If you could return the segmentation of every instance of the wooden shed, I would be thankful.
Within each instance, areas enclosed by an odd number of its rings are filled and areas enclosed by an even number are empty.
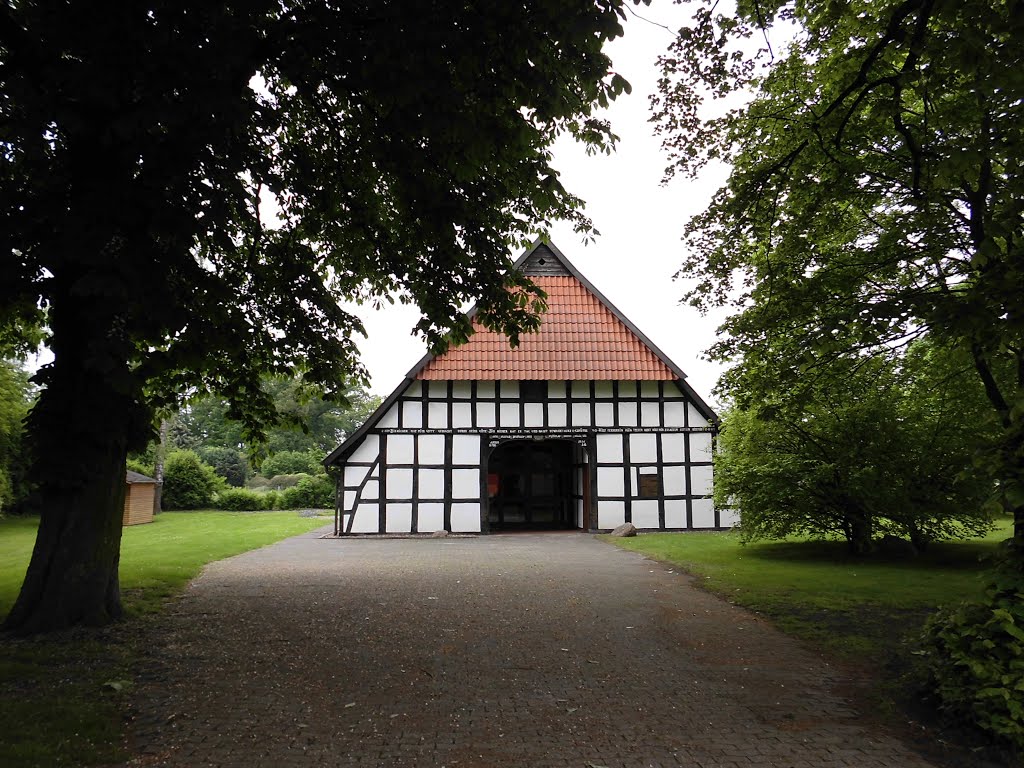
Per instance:
[[[126,475],[126,487],[123,517],[123,525],[134,525],[153,522],[155,498],[156,480],[128,469]]]

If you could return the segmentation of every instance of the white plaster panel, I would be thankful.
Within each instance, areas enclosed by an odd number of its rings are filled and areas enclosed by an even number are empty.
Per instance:
[[[444,505],[440,503],[421,503],[418,508],[417,530],[421,533],[427,533],[444,529]]]
[[[665,402],[664,427],[681,427],[685,426],[685,414],[686,404],[682,402],[677,401],[675,402]]]
[[[469,428],[472,424],[472,407],[470,403],[466,402],[454,402],[452,408],[452,428]]]
[[[399,464],[412,464],[414,460],[414,436],[405,434],[393,434],[388,436],[386,463],[390,465]]]
[[[495,416],[496,418],[495,404],[492,402],[478,402],[476,405],[477,412],[476,416],[477,420],[477,426],[483,428],[487,428],[496,426]]]
[[[660,426],[660,415],[659,404],[655,402],[642,402],[640,407],[641,409],[641,426],[649,426],[651,427]]]
[[[355,511],[351,531],[353,533],[375,533],[379,532],[379,513],[378,506],[375,502],[374,504],[360,504]]]
[[[548,381],[548,399],[565,399],[565,381]]]
[[[362,441],[349,457],[347,461],[354,462],[372,462],[377,458],[379,451],[379,436],[375,434],[369,434],[364,437]]]
[[[379,428],[394,428],[398,426],[398,412],[399,404],[396,403],[389,408],[381,418],[377,425]]]
[[[636,381],[620,381],[618,390],[620,399],[629,398],[635,398],[637,393]]]
[[[361,484],[369,471],[370,467],[346,465],[344,472],[344,486],[357,486]]]
[[[625,495],[624,490],[624,475],[622,469],[618,467],[597,467],[598,495],[603,496],[622,497]]]
[[[500,396],[503,398],[519,398],[519,381],[507,381],[500,381]]]
[[[437,402],[433,401],[428,404],[428,426],[432,428],[448,428],[447,402]]]
[[[521,426],[519,416],[519,403],[501,403],[499,408],[500,422],[500,426],[505,427],[517,427]]]
[[[362,495],[362,500],[375,500],[378,498],[379,490],[379,482],[376,480],[369,480],[363,488]]]
[[[386,492],[388,498],[412,498],[412,491],[413,469],[388,469],[386,480]]]
[[[724,509],[719,510],[720,526],[723,527],[734,527],[740,524],[740,517],[738,511],[734,509]]]
[[[418,447],[418,464],[425,465],[433,464],[440,465],[444,463],[444,445],[445,439],[443,435],[417,435]]]
[[[625,507],[624,502],[614,501],[600,501],[598,508],[598,528],[605,529],[612,529],[624,523],[625,517]]]
[[[428,388],[428,397],[432,399],[447,399],[447,381],[441,380],[432,380],[427,382]]]
[[[696,499],[692,501],[693,519],[693,528],[714,528],[714,511],[712,499]]]
[[[479,503],[463,503],[461,504],[453,504],[451,510],[451,528],[452,532],[480,532],[480,507]]]
[[[613,462],[621,462],[623,459],[623,435],[616,433],[600,433],[596,435],[597,447],[597,460],[604,463]]]
[[[356,495],[356,491],[346,491],[343,495],[343,510],[352,510],[355,504]]]
[[[670,466],[663,468],[663,486],[665,495],[686,495],[685,466]]]
[[[452,492],[453,498],[459,498],[478,499],[480,495],[480,486],[479,469],[454,469],[452,472]]]
[[[476,435],[453,435],[452,460],[453,464],[467,464],[479,466],[481,460],[480,455],[481,448],[480,443],[481,438]]]
[[[664,462],[681,462],[685,461],[685,445],[686,435],[682,433],[662,433],[662,450]]]
[[[630,447],[630,459],[631,463],[657,462],[657,435],[653,433],[636,433],[629,435]]]
[[[665,522],[666,528],[686,528],[686,502],[683,500],[666,500],[665,505]]]
[[[407,401],[402,403],[402,426],[406,428],[420,428],[424,426],[423,421],[423,416],[422,403],[418,401]]]
[[[659,388],[658,386],[659,382],[655,381],[642,381],[640,384],[640,397],[656,399],[659,397]]]
[[[453,381],[453,399],[471,399],[471,383],[468,381]]]
[[[388,504],[386,507],[386,532],[391,533],[406,533],[411,532],[412,526],[412,504]]]
[[[706,418],[699,413],[693,404],[687,402],[687,406],[689,417],[689,426],[708,426],[708,422]]]
[[[711,495],[713,488],[713,468],[706,465],[704,466],[695,466],[691,467],[691,495]]]
[[[561,427],[566,425],[566,403],[562,402],[555,403],[553,402],[548,404],[548,413],[549,425],[553,427]]]
[[[584,381],[576,380],[571,382],[571,397],[574,399],[589,399],[590,395],[590,385],[589,381]]]
[[[573,426],[591,426],[591,419],[590,406],[589,402],[572,402],[572,422]]]
[[[524,414],[525,420],[524,427],[543,427],[543,405],[540,403],[527,402],[524,406]]]
[[[632,523],[639,529],[657,529],[661,526],[659,524],[658,505],[658,500],[648,499],[646,500],[634,500],[631,505],[631,513]]]
[[[416,397],[420,396],[422,393],[422,389],[423,381],[419,380],[413,380],[406,389],[403,394],[407,396]]]
[[[613,386],[611,381],[595,381],[595,398],[613,398]]]
[[[496,382],[489,380],[485,381],[477,381],[477,396],[480,398],[488,398],[493,399],[495,396],[495,386]]]
[[[419,469],[418,486],[418,498],[423,499],[444,499],[444,470],[440,469]]]
[[[583,504],[582,500],[576,500],[575,507],[576,505],[576,527],[582,529],[583,525]]]
[[[595,426],[613,426],[614,422],[614,404],[610,402],[597,402],[595,406]]]
[[[689,433],[691,460],[695,462],[708,462],[712,461],[712,435],[709,433]]]
[[[619,425],[626,427],[637,426],[637,420],[638,414],[636,401],[621,401],[618,403],[619,415]]]

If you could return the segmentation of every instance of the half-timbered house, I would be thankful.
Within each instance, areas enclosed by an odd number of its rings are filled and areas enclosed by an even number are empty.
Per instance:
[[[626,318],[550,243],[538,241],[516,263],[547,294],[547,308],[538,332],[524,335],[514,349],[503,335],[479,327],[466,343],[437,356],[426,356],[362,426],[324,460],[337,476],[336,529],[337,534],[381,533],[480,532],[547,528],[607,530],[629,521],[642,530],[712,529],[732,526],[733,517],[712,504],[712,444],[717,422],[716,414],[686,382],[684,373]]]

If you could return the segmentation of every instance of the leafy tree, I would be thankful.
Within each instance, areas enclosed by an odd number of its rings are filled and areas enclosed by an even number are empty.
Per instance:
[[[169,427],[173,444],[180,448],[196,450],[205,447],[241,449],[258,454],[265,448],[271,451],[318,451],[325,454],[331,451],[364,421],[380,403],[380,398],[369,394],[359,385],[348,385],[331,397],[325,396],[322,388],[310,385],[299,377],[264,377],[260,388],[271,398],[276,415],[275,421],[265,427],[266,445],[249,444],[244,434],[244,423],[231,417],[231,403],[225,398],[214,395],[201,396],[186,405],[175,415]]]
[[[953,360],[924,344],[917,344],[898,367],[882,359],[863,360],[855,366],[836,365],[827,386],[816,387],[799,412],[764,407],[732,410],[725,417],[716,460],[716,502],[739,505],[744,536],[749,539],[804,534],[845,536],[852,551],[861,555],[873,549],[875,537],[886,532],[909,538],[920,551],[934,540],[983,533],[992,526],[983,504],[992,490],[985,474],[971,471],[973,456],[991,437],[981,389],[963,356]]]
[[[731,304],[736,309],[711,355],[740,362],[725,376],[724,389],[744,408],[772,401],[783,390],[795,414],[834,360],[867,354],[894,355],[910,340],[924,335],[967,354],[1002,432],[989,460],[1003,506],[1015,516],[1015,550],[1024,552],[1024,239],[1024,145],[1024,9],[1018,0],[860,0],[856,2],[741,0],[732,16],[703,3],[666,56],[656,119],[675,160],[670,172],[694,173],[714,159],[732,162],[731,174],[706,211],[687,225],[688,257],[681,272],[695,281],[687,299],[699,307]],[[742,88],[757,89],[750,103],[704,120],[707,96],[727,96]],[[793,37],[779,52],[748,53],[781,26]]]
[[[25,492],[24,483],[24,465],[22,454],[23,421],[29,410],[31,402],[31,389],[26,372],[16,362],[0,359],[0,513],[6,510]]]
[[[170,510],[191,510],[209,508],[212,504],[215,493],[225,487],[225,481],[216,474],[213,468],[203,462],[194,451],[174,451],[166,457],[162,503],[164,508]]]
[[[229,485],[236,487],[243,486],[248,476],[248,464],[244,456],[236,449],[213,446],[203,446],[198,449],[197,453],[202,461],[212,467],[217,474],[226,480]]]
[[[560,184],[549,149],[556,136],[568,133],[597,150],[609,150],[615,137],[591,112],[628,87],[600,49],[622,32],[623,0],[550,0],[476,8],[441,0],[428,8],[405,0],[357,3],[181,0],[112,4],[99,14],[91,1],[51,3],[26,0],[0,10],[0,118],[4,126],[0,189],[4,267],[0,291],[0,339],[19,339],[45,306],[53,363],[38,372],[42,393],[28,420],[28,435],[44,512],[24,586],[5,626],[25,632],[107,621],[121,613],[117,578],[125,456],[151,438],[155,410],[210,391],[227,398],[248,443],[273,416],[273,399],[259,386],[262,374],[298,375],[334,394],[344,382],[363,382],[354,340],[361,323],[339,307],[339,299],[416,302],[424,313],[416,329],[436,348],[464,340],[472,327],[459,308],[472,299],[481,308],[476,318],[512,337],[537,326],[542,297],[523,275],[509,271],[509,250],[560,217],[589,232],[579,201]],[[270,196],[280,206],[278,216],[261,215],[260,202]]]

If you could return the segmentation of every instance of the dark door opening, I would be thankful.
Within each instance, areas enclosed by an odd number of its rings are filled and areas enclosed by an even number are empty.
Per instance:
[[[577,512],[579,507],[577,447],[573,442],[564,440],[517,440],[504,443],[494,449],[488,462],[488,526],[491,531],[512,530],[546,530],[573,529],[579,527]]]

